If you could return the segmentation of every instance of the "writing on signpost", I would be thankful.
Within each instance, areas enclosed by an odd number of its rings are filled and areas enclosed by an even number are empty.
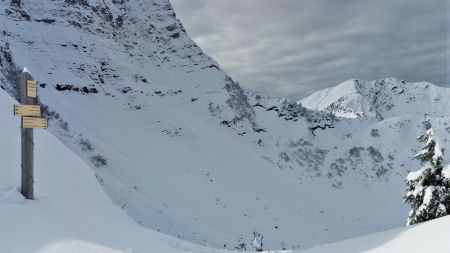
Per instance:
[[[22,127],[25,128],[47,128],[48,124],[46,119],[41,118],[27,117],[23,117],[22,123]]]
[[[14,115],[27,116],[37,116],[37,117],[41,116],[41,107],[37,105],[14,105]]]
[[[33,98],[37,97],[36,86],[36,82],[31,80],[27,80],[27,89],[26,94],[27,92],[27,97],[31,97]]]
[[[35,104],[37,99],[37,87],[36,83],[28,72],[25,69],[19,76],[21,91],[21,104],[17,105],[14,105],[13,111],[15,115],[21,116],[21,152],[22,150],[21,159],[22,159],[21,164],[21,193],[28,199],[34,199],[34,152],[33,129],[36,128],[47,128],[48,124],[47,119],[41,118],[41,106]]]

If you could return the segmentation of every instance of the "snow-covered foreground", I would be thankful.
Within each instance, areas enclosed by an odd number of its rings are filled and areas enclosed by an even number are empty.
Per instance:
[[[133,221],[121,210],[111,202],[96,180],[93,172],[86,164],[55,137],[44,130],[35,130],[35,190],[37,200],[31,201],[25,200],[19,192],[20,180],[20,119],[12,115],[13,100],[5,91],[0,90],[0,219],[0,252],[15,253],[114,253],[124,252],[128,253],[169,252],[219,252],[219,250],[207,249],[145,228],[138,225]]]
[[[448,237],[450,233],[450,217],[447,216],[410,227],[395,229],[384,232],[343,241],[302,251],[300,253],[361,253],[359,252],[382,253],[405,252],[412,253],[422,253],[426,252],[433,253],[446,253],[450,252],[450,245],[448,241]]]

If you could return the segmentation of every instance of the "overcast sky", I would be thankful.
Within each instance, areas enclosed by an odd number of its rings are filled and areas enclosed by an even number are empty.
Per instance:
[[[449,84],[447,58],[450,54],[447,50],[447,13],[450,0],[208,0],[171,0],[177,14],[192,38],[230,74],[245,87],[264,92],[276,96],[302,97],[316,90],[332,86],[349,79],[358,78],[365,80],[373,80],[388,77],[396,77],[410,81],[426,81],[441,85]]]

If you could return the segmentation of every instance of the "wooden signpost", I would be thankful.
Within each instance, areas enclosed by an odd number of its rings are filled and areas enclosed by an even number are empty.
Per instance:
[[[21,105],[14,105],[14,115],[18,115],[22,116],[21,121],[21,174],[22,172],[21,181],[21,193],[28,199],[34,199],[34,151],[33,128],[47,128],[48,124],[47,119],[41,118],[36,118],[41,116],[41,108],[39,105],[35,105],[37,96],[37,88],[36,83],[28,72],[25,71],[20,74],[21,101]]]

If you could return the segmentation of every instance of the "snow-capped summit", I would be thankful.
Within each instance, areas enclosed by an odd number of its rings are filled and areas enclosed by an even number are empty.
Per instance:
[[[300,101],[302,105],[310,109],[321,110],[331,112],[340,117],[355,118],[376,118],[380,119],[402,115],[406,113],[420,115],[427,114],[442,115],[450,104],[450,94],[447,89],[426,82],[410,83],[394,78],[388,78],[375,81],[363,81],[355,79],[349,80],[333,87],[316,92]]]

